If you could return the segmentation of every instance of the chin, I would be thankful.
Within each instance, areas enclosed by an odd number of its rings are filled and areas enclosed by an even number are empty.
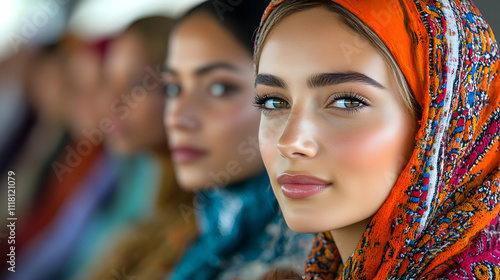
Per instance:
[[[200,172],[194,172],[188,171],[183,172],[180,168],[174,168],[177,181],[180,187],[185,191],[191,192],[195,192],[214,187],[214,183],[208,184],[211,180],[210,178],[206,178],[195,175],[200,174]]]
[[[203,185],[203,183],[198,180],[193,180],[193,178],[187,178],[184,180],[183,181],[182,176],[179,176],[178,182],[181,188],[182,189],[186,191],[192,192],[196,192],[207,188],[207,187]]]
[[[135,154],[136,152],[135,150],[126,145],[111,145],[111,150],[116,154],[122,156],[131,156]]]
[[[332,228],[327,225],[322,224],[329,221],[321,221],[319,216],[315,218],[314,217],[306,216],[297,217],[292,215],[287,215],[283,210],[285,220],[288,227],[293,231],[297,233],[305,234],[312,233],[318,233],[328,231]]]
[[[135,154],[140,151],[139,147],[137,147],[132,143],[123,138],[119,137],[109,137],[111,138],[106,138],[105,137],[104,142],[107,148],[111,150],[114,154],[121,156],[131,156]]]

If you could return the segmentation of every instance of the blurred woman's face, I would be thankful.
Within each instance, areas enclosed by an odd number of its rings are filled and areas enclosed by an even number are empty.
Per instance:
[[[171,36],[165,76],[165,90],[167,96],[165,122],[168,132],[168,138],[177,177],[182,187],[193,190],[226,185],[253,176],[264,169],[258,150],[257,134],[260,114],[251,104],[254,96],[254,78],[251,54],[227,31],[211,16],[201,13],[189,17],[179,25]]]
[[[112,132],[106,135],[106,139],[110,147],[118,153],[123,154],[129,154],[144,150],[151,150],[160,149],[166,145],[166,138],[162,120],[163,116],[164,97],[161,91],[161,85],[159,77],[153,75],[157,65],[152,65],[141,40],[133,33],[129,32],[118,38],[110,47],[104,66],[104,80],[105,86],[102,105],[103,115],[112,119]]]
[[[403,105],[402,95],[398,90],[396,76],[377,49],[368,41],[341,23],[339,16],[322,8],[314,8],[309,10],[294,13],[278,24],[268,37],[262,51],[256,84],[258,97],[256,101],[262,108],[259,139],[261,153],[274,191],[289,227],[296,232],[322,232],[367,222],[377,211],[386,199],[413,150],[416,122]]]
[[[101,79],[102,71],[99,55],[95,51],[84,49],[74,51],[69,59],[69,64],[67,68],[70,82],[70,87],[68,97],[68,111],[71,133],[75,138],[84,137],[83,132],[99,128],[99,112],[95,105],[98,104],[99,97],[102,93],[101,84]]]
[[[32,64],[32,72],[29,80],[31,92],[30,91],[29,99],[36,112],[39,119],[46,124],[57,125],[66,124],[67,118],[66,106],[67,102],[67,77],[61,59],[54,55],[48,55],[45,57],[41,57]]]

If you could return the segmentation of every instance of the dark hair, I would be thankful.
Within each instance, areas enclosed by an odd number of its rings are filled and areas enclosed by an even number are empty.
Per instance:
[[[177,20],[176,25],[183,21],[187,18],[195,14],[201,13],[205,13],[211,16],[215,19],[240,42],[243,47],[248,50],[251,55],[253,52],[253,40],[261,18],[270,0],[207,0],[187,11],[184,15]]]

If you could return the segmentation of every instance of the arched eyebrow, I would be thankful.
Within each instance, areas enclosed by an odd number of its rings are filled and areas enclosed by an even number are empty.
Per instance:
[[[357,83],[361,83],[373,86],[382,89],[386,88],[381,84],[375,80],[361,73],[357,72],[341,72],[339,73],[322,73],[313,75],[308,79],[307,84],[309,88],[321,87],[351,82]],[[269,74],[260,74],[256,76],[255,86],[259,85],[263,85],[285,89],[287,89],[287,85],[283,79],[279,77]]]
[[[216,62],[218,63],[214,63],[206,65],[205,65],[195,70],[195,75],[201,76],[215,70],[222,69],[223,69],[235,72],[240,72],[241,70],[236,66],[228,63],[222,62]],[[178,75],[178,74],[174,69],[167,67],[165,67],[162,72],[165,74]]]
[[[272,87],[276,87],[281,88],[286,90],[287,86],[283,79],[280,78],[276,76],[268,74],[258,74],[255,81],[255,88],[259,85],[263,85]]]
[[[381,84],[375,80],[361,73],[357,72],[342,72],[340,73],[326,73],[316,74],[310,77],[308,81],[308,87],[311,88],[328,86],[351,82],[357,83],[361,83],[373,86],[382,89],[386,88]]]

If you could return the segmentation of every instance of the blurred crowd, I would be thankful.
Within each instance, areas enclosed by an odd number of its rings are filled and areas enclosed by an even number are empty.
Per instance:
[[[7,183],[8,170],[15,172],[15,273],[9,272],[7,229],[1,231],[1,279],[167,279],[171,274],[173,279],[231,279],[241,273],[241,279],[256,279],[274,268],[273,261],[297,272],[310,245],[310,237],[297,237],[287,230],[271,191],[255,144],[259,112],[250,106],[253,94],[253,76],[251,61],[251,41],[246,38],[230,38],[236,46],[243,39],[247,45],[235,47],[222,41],[208,38],[217,45],[204,47],[201,34],[211,34],[217,38],[219,30],[210,30],[220,19],[222,23],[245,24],[232,22],[228,11],[223,20],[210,7],[217,7],[212,3],[184,19],[186,32],[198,31],[200,49],[210,48],[222,50],[220,59],[227,62],[228,53],[244,53],[242,63],[245,73],[245,98],[240,100],[250,107],[249,112],[221,106],[211,108],[212,112],[196,116],[201,121],[209,119],[214,140],[196,136],[199,141],[218,142],[222,150],[233,150],[232,154],[219,153],[219,163],[228,168],[234,157],[241,157],[234,169],[243,168],[243,175],[218,177],[218,181],[210,182],[208,169],[194,171],[203,174],[201,183],[192,183],[194,176],[180,167],[176,175],[167,139],[168,129],[181,130],[197,129],[192,116],[164,118],[167,101],[175,104],[185,102],[174,98],[180,82],[166,84],[162,72],[166,68],[169,34],[178,23],[165,15],[151,16],[136,20],[119,33],[90,41],[68,31],[49,43],[20,45],[18,51],[0,61],[0,178]],[[225,27],[221,38],[236,37],[241,33],[252,35],[267,3],[259,1],[250,25],[243,31],[227,31]],[[9,217],[7,190],[3,186],[0,193],[2,221]],[[210,94],[217,96],[236,89],[220,83],[212,83],[209,87]],[[263,254],[252,253],[261,246],[267,248],[264,268],[253,265],[245,268],[241,265],[264,259]],[[228,223],[233,225],[228,233],[221,233],[218,227],[227,211],[231,212]],[[239,144],[253,138],[253,151],[245,154]],[[237,191],[224,193],[222,187],[247,180],[253,183],[229,188]],[[175,61],[176,73],[190,70],[191,64]],[[256,192],[254,182],[261,185],[266,194],[250,194],[246,189]],[[285,249],[285,245],[296,242],[301,249]],[[279,243],[279,252],[269,252],[270,245]],[[298,256],[297,261],[285,260],[284,256]],[[208,185],[220,191],[203,192]],[[228,112],[217,119],[214,115],[222,110]],[[240,135],[231,142],[223,142],[235,134]],[[232,272],[224,274],[225,267],[234,267]],[[172,107],[171,112],[179,113],[180,107]],[[200,221],[216,224],[213,229]],[[201,107],[192,108],[193,112],[202,112]],[[231,209],[224,204],[234,201]],[[234,208],[235,203],[241,203],[241,208]],[[246,5],[235,7],[244,10]],[[233,17],[241,17],[236,11]]]
[[[10,170],[15,171],[16,187],[15,215],[18,219],[16,226],[16,260],[18,270],[8,279],[69,279],[87,271],[89,266],[96,265],[96,260],[107,253],[116,241],[128,234],[127,240],[144,239],[144,246],[140,246],[132,253],[140,255],[141,251],[156,248],[164,243],[159,220],[174,219],[170,213],[180,213],[178,209],[168,209],[169,215],[164,216],[171,200],[179,204],[191,205],[192,194],[179,192],[170,160],[162,118],[164,103],[158,70],[164,63],[168,31],[172,25],[172,20],[166,17],[157,16],[138,20],[121,34],[94,42],[85,41],[67,33],[56,42],[46,45],[24,48],[1,63],[1,99],[2,129],[0,164],[1,173],[5,178]],[[183,249],[181,242],[190,238],[189,233],[172,242],[171,252]],[[113,274],[121,274],[124,267],[110,268],[109,277],[100,279],[112,279]],[[180,228],[193,228],[194,224],[187,215]],[[140,223],[144,234],[129,232],[134,224]],[[141,83],[147,75],[157,85],[150,87]],[[2,218],[6,220],[8,207],[2,207]],[[7,266],[6,255],[2,253],[2,267]],[[7,192],[3,191],[1,200],[7,202]],[[151,248],[146,243],[161,240]],[[130,260],[141,256],[131,256],[128,251]]]

